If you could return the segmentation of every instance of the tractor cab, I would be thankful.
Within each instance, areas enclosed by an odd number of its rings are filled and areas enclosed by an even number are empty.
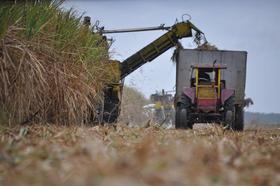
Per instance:
[[[225,81],[221,79],[221,71],[226,68],[226,66],[218,65],[203,65],[200,64],[192,66],[192,71],[191,86],[195,91],[195,99],[197,110],[200,111],[208,113],[209,112],[217,112],[218,106],[220,105],[221,93],[223,88],[224,90],[225,86]]]

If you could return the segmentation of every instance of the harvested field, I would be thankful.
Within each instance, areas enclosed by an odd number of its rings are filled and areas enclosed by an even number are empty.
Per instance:
[[[124,185],[240,185],[280,185],[280,164],[279,160],[280,148],[280,130],[248,130],[244,132],[237,133],[229,131],[225,131],[221,128],[216,126],[200,127],[193,130],[165,130],[157,127],[141,128],[130,128],[121,124],[116,127],[75,127],[49,126],[34,126],[10,128],[1,128],[0,145],[0,185]]]

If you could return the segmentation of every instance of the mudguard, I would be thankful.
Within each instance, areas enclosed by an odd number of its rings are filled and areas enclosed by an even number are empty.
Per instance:
[[[192,104],[196,103],[195,102],[195,91],[196,91],[195,87],[187,88],[186,86],[183,91],[183,94],[188,97],[191,101]]]
[[[224,105],[224,104],[229,98],[235,94],[235,91],[232,89],[222,89],[221,94],[221,104]]]

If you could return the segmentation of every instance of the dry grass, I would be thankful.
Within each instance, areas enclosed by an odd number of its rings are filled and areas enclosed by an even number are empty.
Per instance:
[[[203,44],[198,46],[196,49],[203,50],[218,50],[218,49],[215,45],[208,42],[206,42]]]
[[[244,132],[237,133],[226,131],[214,126],[198,128],[191,130],[164,130],[156,127],[144,128],[129,128],[124,125],[120,124],[116,127],[101,127],[97,126],[92,128],[78,127],[44,126],[37,125],[24,128],[2,129],[0,139],[0,184],[5,185],[132,185],[237,185],[280,185],[280,165],[279,161],[280,147],[280,130],[248,130]]]

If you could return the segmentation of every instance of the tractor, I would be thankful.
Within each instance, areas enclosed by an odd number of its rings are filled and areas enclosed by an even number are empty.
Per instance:
[[[181,95],[176,103],[176,120],[175,127],[177,128],[192,129],[195,122],[196,123],[208,123],[210,122],[221,123],[227,128],[234,130],[243,130],[243,107],[239,107],[238,105],[235,105],[235,90],[227,88],[227,82],[221,78],[222,71],[227,74],[227,66],[219,64],[212,63],[214,64],[197,64],[191,66],[191,76],[190,80],[189,87],[184,87]]]

